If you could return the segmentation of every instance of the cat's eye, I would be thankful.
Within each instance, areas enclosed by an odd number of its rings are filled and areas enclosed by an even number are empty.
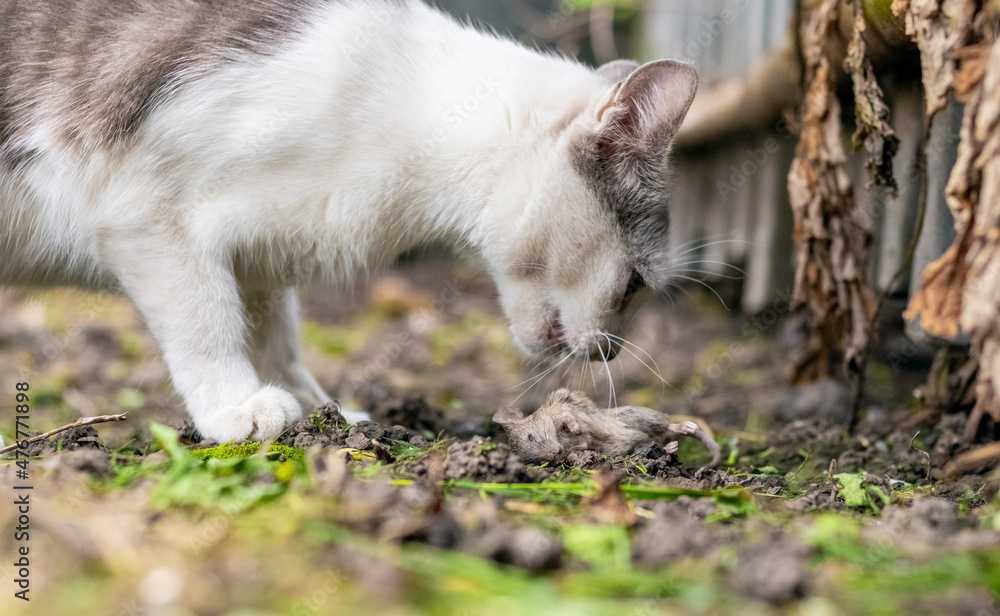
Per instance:
[[[534,438],[533,434],[530,434],[527,436],[527,440],[531,442],[535,441],[534,440]]]
[[[645,282],[641,274],[633,269],[622,300],[621,306],[622,310],[626,307],[634,295],[640,290],[645,287]]]

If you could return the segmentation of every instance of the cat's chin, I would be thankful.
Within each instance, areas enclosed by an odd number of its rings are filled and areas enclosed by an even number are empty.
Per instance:
[[[592,329],[567,337],[570,342],[567,346],[578,355],[586,356],[592,362],[610,361],[616,358],[621,349],[621,343],[617,340],[618,336],[607,335],[602,329]]]

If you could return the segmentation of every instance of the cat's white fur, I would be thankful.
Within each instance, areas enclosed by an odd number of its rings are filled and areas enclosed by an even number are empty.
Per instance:
[[[480,255],[496,280],[517,344],[530,354],[566,350],[586,355],[611,351],[601,331],[617,332],[623,321],[621,297],[635,264],[635,251],[614,212],[573,162],[578,143],[603,130],[622,132],[638,144],[666,123],[679,124],[695,90],[693,71],[675,63],[647,65],[628,78],[644,89],[619,101],[630,65],[616,64],[600,72],[461,25],[419,3],[355,2],[329,3],[315,13],[305,31],[277,54],[247,57],[190,80],[155,107],[131,138],[120,146],[89,149],[67,145],[45,120],[20,133],[20,147],[38,153],[28,164],[0,166],[0,283],[115,288],[131,296],[160,345],[174,383],[202,435],[217,440],[273,437],[308,408],[330,399],[297,359],[298,308],[294,287],[312,278],[345,279],[429,240],[444,240]],[[639,114],[624,128],[607,126],[615,111],[630,106]],[[677,126],[655,137],[669,140]]]

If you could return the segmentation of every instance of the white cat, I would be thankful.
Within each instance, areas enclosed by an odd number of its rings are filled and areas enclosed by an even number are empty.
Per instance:
[[[416,1],[227,0],[223,1],[0,0],[0,284],[69,285],[119,290],[132,298],[160,345],[174,382],[201,434],[217,440],[273,437],[308,409],[330,399],[297,359],[298,309],[294,287],[310,278],[345,279],[429,240],[443,240],[479,255],[496,281],[515,340],[525,352],[611,358],[619,350],[614,338],[646,287],[664,287],[668,215],[664,170],[670,144],[696,92],[696,73],[686,64],[664,60],[643,65],[618,61],[595,70],[464,26]]]

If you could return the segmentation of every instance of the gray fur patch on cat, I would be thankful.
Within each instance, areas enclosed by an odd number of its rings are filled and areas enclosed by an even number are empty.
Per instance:
[[[626,156],[614,154],[603,150],[600,136],[588,136],[577,143],[573,153],[576,169],[614,214],[629,246],[633,252],[633,258],[644,277],[651,282],[656,279],[648,269],[665,247],[663,239],[668,236],[670,222],[666,181],[667,168],[664,159],[666,151]]]
[[[580,137],[571,150],[575,169],[615,215],[638,270],[651,285],[657,285],[656,263],[662,259],[669,228],[668,155],[674,138],[697,90],[697,75],[692,67],[678,61],[662,60],[640,67],[619,83],[613,99],[602,113],[608,115],[598,131]],[[621,66],[607,72],[620,75]]]
[[[89,151],[126,142],[154,108],[184,84],[221,66],[253,54],[273,54],[302,31],[310,16],[325,0],[0,0],[0,157],[0,161],[15,162],[32,157],[25,140],[29,127],[45,123],[55,127],[55,135],[69,147]]]

